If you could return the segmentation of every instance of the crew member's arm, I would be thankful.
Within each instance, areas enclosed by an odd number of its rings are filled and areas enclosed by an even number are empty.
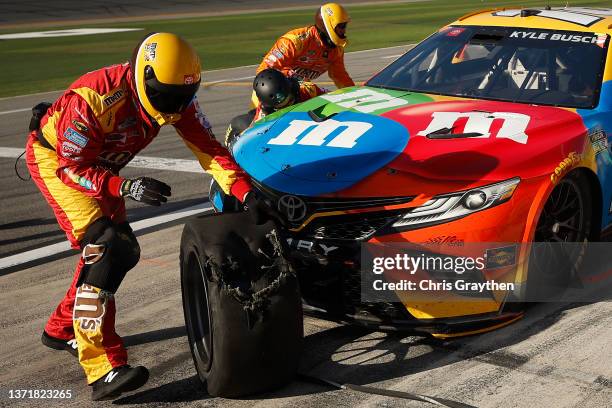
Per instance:
[[[352,79],[347,72],[345,67],[344,60],[344,53],[341,49],[337,56],[330,65],[328,70],[328,74],[338,88],[350,87],[356,85]]]
[[[323,94],[328,92],[328,90],[320,87],[312,82],[306,81],[301,81],[300,84],[299,94],[299,98],[298,102],[303,102],[315,97]]]
[[[285,36],[283,36],[278,39],[274,45],[266,55],[256,71],[256,74],[265,69],[273,68],[282,72],[288,76],[292,74],[291,66],[293,67],[297,58],[298,58],[301,52],[302,45],[303,45],[301,41],[293,41]]]
[[[54,126],[57,137],[56,150],[58,157],[59,165],[56,171],[57,177],[68,186],[94,198],[99,199],[109,195],[120,197],[120,187],[123,179],[115,174],[111,170],[98,166],[99,160],[97,159],[103,148],[105,137],[97,120],[87,103],[78,95],[72,95],[61,113],[56,113],[57,117],[54,125],[52,117],[42,130],[46,134],[52,130],[46,127]]]
[[[174,126],[187,145],[194,153],[204,170],[213,176],[226,194],[231,194],[243,202],[246,195],[251,189],[251,185],[248,176],[235,162],[226,148],[221,145],[214,137],[209,123],[200,108],[197,99],[196,97],[183,114],[180,119]]]

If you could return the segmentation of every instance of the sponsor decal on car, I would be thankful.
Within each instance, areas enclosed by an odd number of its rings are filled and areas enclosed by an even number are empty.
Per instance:
[[[392,108],[407,105],[409,101],[385,93],[373,90],[368,88],[364,88],[344,93],[324,95],[321,95],[321,98],[337,104],[345,108],[351,108],[364,113],[370,113],[380,109]]]
[[[287,238],[286,240],[289,247],[294,248],[298,250],[304,250],[310,252],[321,253],[326,256],[331,252],[336,250],[340,247],[334,246],[329,246],[319,242],[316,243],[312,241],[291,238]]]
[[[432,244],[441,245],[443,244],[449,246],[464,246],[464,239],[459,238],[455,235],[440,235],[442,236],[433,237],[426,240],[423,244]]]
[[[578,43],[596,44],[598,40],[598,35],[579,35],[562,33],[558,33],[535,31],[514,31],[508,36],[511,38],[515,38],[537,40],[545,40]]]
[[[498,248],[487,249],[485,253],[486,267],[488,269],[492,269],[515,265],[516,261],[516,245],[512,245]]]
[[[597,129],[593,129],[589,134],[589,138],[593,147],[595,156],[604,151],[608,150],[608,140],[607,135],[604,130],[599,128]]]
[[[80,122],[76,120],[71,121],[76,128],[76,129],[81,132],[86,133],[90,130],[89,129],[87,126]]]
[[[64,137],[82,148],[86,146],[89,140],[88,138],[70,127],[68,127],[64,133]]]
[[[452,37],[456,37],[462,34],[465,30],[465,28],[452,28],[447,31],[446,36]]]
[[[446,129],[455,130],[455,123],[462,119],[467,119],[464,128],[466,133],[478,133],[481,135],[472,138],[488,138],[493,136],[491,131],[495,120],[504,120],[495,137],[498,139],[508,139],[521,144],[526,144],[528,140],[528,136],[526,130],[532,117],[525,114],[510,112],[485,112],[473,111],[471,112],[436,112],[432,113],[432,119],[427,127],[416,134],[419,136],[426,136],[436,133],[441,130]]]
[[[302,120],[295,119],[291,121],[286,129],[277,136],[269,140],[267,144],[276,145],[291,145],[296,143],[302,145],[335,147],[340,148],[352,148],[357,144],[357,140],[373,127],[372,123],[353,121],[338,121],[331,119],[318,123],[314,121]],[[335,136],[330,140],[325,139],[333,133]],[[303,137],[298,141],[299,135]]]
[[[575,152],[571,152],[564,160],[559,163],[550,177],[552,183],[556,184],[559,180],[581,161],[581,156]]]
[[[596,33],[597,38],[596,43],[599,47],[603,48],[607,39],[607,35],[606,34]]]

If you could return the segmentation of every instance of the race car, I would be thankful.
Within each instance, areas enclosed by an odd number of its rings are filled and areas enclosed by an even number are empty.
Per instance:
[[[606,238],[612,231],[612,159],[609,145],[612,134],[612,52],[609,45],[612,32],[612,8],[543,8],[486,10],[468,14],[431,35],[360,86],[338,90],[269,115],[248,128],[232,148],[235,159],[252,178],[257,190],[282,214],[287,225],[288,245],[303,256],[294,260],[306,312],[329,318],[391,329],[409,329],[443,338],[480,333],[510,324],[522,316],[524,303],[508,301],[508,294],[495,293],[476,302],[463,302],[461,293],[427,293],[422,296],[397,290],[395,301],[364,302],[362,288],[363,245],[402,244],[435,244],[438,251],[454,254],[471,243],[485,243],[484,252],[501,254],[513,271],[513,282],[528,290],[549,279],[569,279],[581,257],[581,245]],[[530,242],[576,242],[579,249],[552,272],[559,276],[541,276],[528,255]],[[512,256],[495,247],[494,243],[516,243]],[[216,189],[210,199],[220,212],[223,204]]]

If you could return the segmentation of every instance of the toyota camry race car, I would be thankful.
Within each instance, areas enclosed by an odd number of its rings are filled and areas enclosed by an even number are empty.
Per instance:
[[[474,302],[462,302],[461,294],[435,292],[419,296],[397,290],[395,300],[371,302],[362,299],[363,246],[391,243],[432,244],[441,252],[455,253],[470,243],[586,242],[599,240],[609,232],[612,219],[612,160],[609,147],[612,130],[612,53],[609,46],[612,29],[612,9],[570,8],[482,10],[463,17],[436,32],[360,86],[338,90],[272,114],[253,124],[232,147],[238,164],[248,172],[260,194],[267,198],[286,219],[289,246],[302,256],[294,259],[306,312],[382,327],[409,328],[443,338],[482,332],[507,325],[522,316],[522,305],[496,293]],[[529,246],[512,247],[490,244],[485,250],[501,267],[513,264],[513,282],[523,288],[540,284],[545,279],[528,259]],[[213,190],[211,200],[220,212],[224,209],[218,190]],[[580,249],[561,264],[576,265],[580,260]],[[559,275],[570,274],[574,268],[560,266],[553,271]]]

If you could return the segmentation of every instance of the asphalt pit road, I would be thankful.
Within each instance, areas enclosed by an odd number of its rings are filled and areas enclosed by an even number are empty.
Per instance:
[[[340,364],[353,365],[359,364],[361,365],[390,363],[396,359],[396,355],[388,350],[365,350],[355,350],[337,353],[332,356],[332,361]]]

